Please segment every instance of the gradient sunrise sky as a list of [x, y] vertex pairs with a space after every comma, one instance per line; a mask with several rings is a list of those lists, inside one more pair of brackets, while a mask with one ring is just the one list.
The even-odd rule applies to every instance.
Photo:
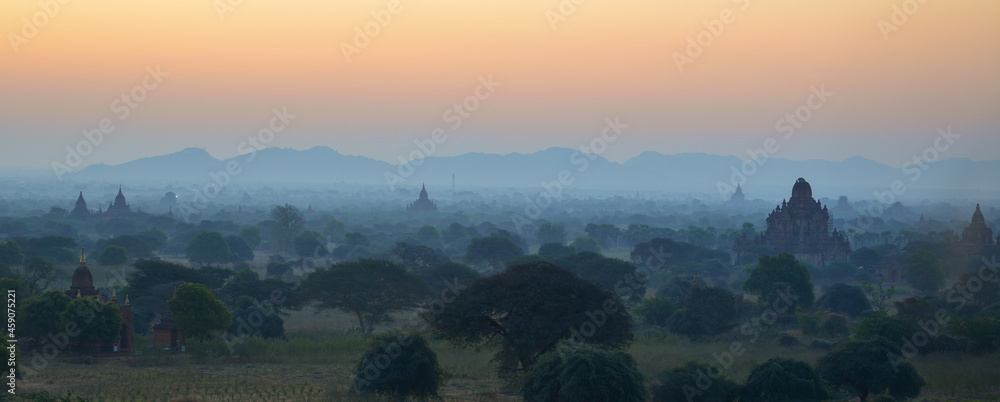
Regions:
[[[571, 9], [571, 0], [403, 0], [389, 23], [348, 61], [342, 49], [391, 1], [240, 0], [7, 0], [0, 4], [0, 31], [6, 39], [0, 48], [0, 167], [47, 168], [107, 117], [116, 127], [82, 164], [122, 162], [197, 146], [220, 158], [237, 155], [239, 144], [268, 124], [273, 108], [285, 108], [297, 117], [269, 145], [305, 149], [320, 145], [392, 162], [414, 149], [413, 140], [429, 138], [435, 128], [444, 128], [449, 138], [434, 154], [533, 152], [553, 146], [578, 148], [599, 135], [606, 119], [618, 116], [630, 127], [603, 155], [618, 162], [648, 150], [669, 154], [695, 152], [741, 156], [773, 136], [782, 146], [774, 158], [839, 160], [858, 155], [897, 167], [933, 143], [938, 128], [950, 126], [962, 137], [945, 156], [1000, 160], [1000, 2], [993, 0], [941, 1], [666, 0], [585, 1]], [[805, 103], [815, 86], [835, 94], [787, 141], [774, 129], [778, 120]], [[490, 77], [502, 85], [454, 131], [442, 114], [474, 92], [481, 77]], [[148, 66], [169, 74], [124, 121], [112, 107], [114, 101], [143, 82]], [[731, 22], [680, 72], [674, 53], [687, 56], [688, 38], [706, 37], [706, 24], [723, 13], [731, 13]], [[44, 4], [59, 4], [58, 10], [43, 18]], [[908, 8], [904, 22], [893, 7]]]

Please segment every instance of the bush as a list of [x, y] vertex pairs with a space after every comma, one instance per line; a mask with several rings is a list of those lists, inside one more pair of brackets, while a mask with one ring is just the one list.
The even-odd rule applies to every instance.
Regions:
[[816, 334], [818, 327], [818, 323], [821, 318], [821, 315], [817, 314], [801, 313], [797, 313], [796, 316], [800, 328], [804, 334]]
[[870, 310], [871, 306], [863, 290], [858, 287], [839, 283], [831, 286], [819, 299], [817, 303], [818, 308], [852, 316], [857, 317], [866, 310]]
[[[688, 361], [683, 366], [674, 368], [668, 371], [663, 371], [659, 376], [659, 384], [652, 389], [653, 401], [658, 402], [681, 401], [704, 402], [732, 402], [739, 398], [740, 386], [734, 382], [723, 377], [708, 377], [709, 373], [714, 373], [719, 370], [707, 364], [695, 361]], [[699, 384], [705, 385], [699, 382], [699, 378], [708, 378], [712, 381], [706, 389], [702, 389]]]
[[437, 358], [424, 337], [415, 333], [400, 331], [392, 331], [375, 336], [370, 343], [367, 351], [359, 363], [352, 387], [353, 392], [368, 393], [395, 399], [404, 399], [411, 397], [422, 399], [438, 396], [438, 391], [443, 382], [444, 373], [438, 364]]
[[828, 351], [834, 349], [834, 344], [828, 340], [822, 339], [817, 339], [812, 341], [809, 345], [809, 349], [819, 350], [823, 350]]
[[641, 318], [645, 324], [652, 326], [658, 326], [663, 327], [667, 326], [670, 316], [677, 310], [677, 306], [671, 299], [655, 297], [642, 300], [634, 309], [635, 315]]
[[743, 389], [741, 401], [753, 402], [760, 401], [774, 402], [779, 401], [821, 401], [831, 397], [825, 387], [824, 382], [815, 369], [807, 363], [795, 360], [782, 358], [773, 358], [754, 368], [749, 376]]
[[819, 320], [817, 329], [825, 336], [831, 338], [836, 338], [840, 336], [846, 336], [850, 333], [848, 321], [847, 317], [840, 314], [830, 313], [825, 315]]
[[521, 395], [525, 401], [646, 401], [645, 379], [638, 369], [634, 360], [628, 353], [615, 349], [607, 349], [592, 345], [569, 341], [561, 341], [555, 349], [542, 355], [525, 373]]
[[884, 339], [877, 339], [868, 341], [857, 341], [843, 344], [819, 359], [817, 367], [823, 378], [836, 388], [853, 392], [863, 402], [871, 395], [886, 393], [896, 398], [906, 398], [919, 396], [922, 387], [925, 383], [910, 363], [897, 354], [897, 346]]
[[897, 316], [891, 316], [877, 313], [861, 319], [855, 323], [853, 330], [855, 337], [860, 340], [870, 339], [881, 337], [891, 341], [896, 342], [903, 338], [908, 339], [920, 329], [915, 322], [905, 317]]
[[976, 316], [972, 317], [953, 317], [946, 330], [953, 335], [964, 337], [976, 343], [980, 349], [979, 351], [987, 352], [994, 351], [1000, 343], [1000, 320], [984, 316]]
[[786, 332], [779, 335], [778, 342], [779, 346], [784, 346], [788, 347], [793, 346], [798, 346], [800, 343], [797, 337], [796, 337]]

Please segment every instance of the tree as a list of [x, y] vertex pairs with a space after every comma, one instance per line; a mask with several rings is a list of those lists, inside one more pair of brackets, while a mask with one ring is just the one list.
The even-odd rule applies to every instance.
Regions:
[[246, 227], [241, 230], [239, 235], [245, 242], [250, 249], [253, 250], [262, 242], [262, 233], [260, 228], [254, 227]]
[[336, 219], [332, 219], [324, 226], [323, 233], [324, 235], [332, 239], [337, 239], [341, 238], [345, 235], [346, 231], [346, 225], [342, 222]]
[[324, 257], [329, 254], [326, 245], [326, 240], [320, 233], [306, 230], [295, 236], [293, 240], [294, 250], [298, 256], [306, 258]]
[[540, 244], [549, 243], [554, 243], [565, 244], [566, 240], [566, 231], [563, 225], [550, 222], [545, 222], [540, 225], [536, 231], [536, 238]]
[[678, 308], [676, 304], [671, 299], [658, 297], [644, 299], [635, 306], [634, 311], [636, 316], [642, 318], [643, 322], [648, 325], [654, 326], [667, 327], [670, 316], [674, 314]]
[[227, 235], [224, 239], [231, 252], [231, 262], [243, 262], [252, 261], [254, 258], [254, 254], [252, 249], [242, 237], [234, 235]]
[[896, 348], [886, 340], [851, 341], [841, 345], [819, 359], [817, 363], [817, 368], [822, 377], [832, 386], [838, 389], [848, 389], [863, 402], [871, 395], [887, 392], [896, 399], [917, 397], [925, 383], [911, 364], [895, 353]]
[[601, 246], [606, 249], [609, 249], [613, 247], [617, 248], [617, 242], [621, 236], [621, 230], [612, 224], [600, 224], [588, 223], [585, 228], [585, 231], [589, 237], [597, 239]]
[[56, 290], [51, 290], [42, 294], [30, 297], [24, 300], [20, 307], [18, 329], [22, 336], [33, 339], [38, 343], [44, 342], [49, 334], [56, 334], [61, 330], [60, 323], [61, 316], [67, 309], [72, 299], [63, 292]]
[[253, 299], [260, 304], [265, 304], [279, 313], [286, 309], [293, 310], [299, 310], [305, 303], [304, 298], [293, 284], [276, 279], [261, 279], [257, 273], [249, 268], [244, 268], [232, 274], [219, 289], [219, 298], [228, 305], [233, 306], [237, 305], [240, 298], [245, 296]]
[[177, 288], [176, 296], [168, 301], [169, 310], [180, 331], [186, 338], [202, 340], [208, 339], [229, 329], [233, 322], [233, 317], [224, 304], [214, 296], [204, 284], [186, 283]]
[[440, 247], [442, 242], [442, 237], [438, 230], [433, 226], [428, 225], [424, 225], [419, 229], [415, 235], [415, 237], [420, 244], [433, 246]]
[[525, 373], [521, 394], [525, 402], [542, 401], [633, 401], [638, 402], [646, 400], [645, 379], [632, 356], [622, 350], [605, 348], [590, 344], [562, 340], [552, 351], [543, 354]]
[[187, 254], [187, 259], [193, 263], [210, 264], [214, 264], [227, 263], [232, 261], [232, 255], [231, 250], [228, 244], [219, 232], [204, 232], [192, 238], [186, 250]]
[[417, 307], [420, 301], [431, 294], [422, 280], [414, 274], [406, 271], [403, 267], [390, 261], [370, 259], [361, 259], [356, 261], [336, 263], [328, 268], [320, 268], [309, 274], [302, 284], [302, 290], [307, 298], [316, 301], [321, 308], [331, 308], [353, 313], [357, 316], [360, 328], [366, 332], [372, 332], [376, 317], [395, 312]]
[[144, 240], [154, 250], [158, 250], [162, 247], [167, 244], [168, 238], [167, 234], [159, 228], [154, 227], [145, 230], [136, 234], [136, 236]]
[[276, 206], [271, 209], [270, 213], [271, 219], [275, 222], [271, 230], [271, 245], [272, 249], [278, 252], [292, 252], [293, 248], [293, 239], [303, 228], [305, 224], [305, 220], [303, 214], [296, 207], [286, 204], [283, 206]]
[[516, 258], [524, 255], [523, 248], [507, 237], [496, 235], [492, 236], [472, 239], [470, 243], [467, 247], [465, 258], [470, 264], [483, 264], [490, 268], [495, 269], [504, 261]]
[[975, 342], [982, 351], [995, 351], [1000, 344], [1000, 320], [981, 314], [975, 316], [969, 317], [958, 316], [953, 318], [946, 328], [949, 333], [953, 335], [967, 338]]
[[73, 250], [78, 246], [76, 242], [73, 238], [58, 236], [31, 237], [30, 238], [20, 237], [14, 238], [23, 250], [24, 254], [26, 258], [41, 258], [53, 264], [67, 264], [72, 263], [76, 255]]
[[854, 338], [860, 340], [868, 340], [880, 337], [892, 341], [899, 341], [903, 339], [910, 339], [914, 334], [920, 330], [916, 322], [905, 317], [899, 316], [890, 316], [884, 313], [876, 313], [860, 319], [854, 325], [853, 330]]
[[420, 274], [431, 266], [443, 263], [449, 260], [441, 252], [423, 245], [415, 245], [403, 242], [397, 242], [395, 246], [390, 250], [390, 254], [409, 271]]
[[904, 258], [904, 266], [902, 274], [902, 279], [915, 288], [926, 293], [932, 293], [942, 288], [945, 282], [945, 274], [940, 261], [936, 255], [922, 249], [908, 254]]
[[627, 346], [632, 341], [632, 318], [614, 295], [564, 269], [543, 261], [526, 264], [511, 266], [499, 274], [481, 279], [442, 303], [430, 305], [430, 310], [424, 316], [436, 335], [458, 344], [483, 344], [496, 345], [499, 349], [493, 360], [498, 366], [499, 373], [506, 378], [518, 370], [528, 368], [542, 354], [554, 348], [558, 340], [571, 339], [616, 348]]
[[863, 247], [853, 252], [850, 257], [850, 261], [856, 266], [861, 267], [870, 267], [874, 266], [882, 261], [883, 257], [878, 251], [867, 247]]
[[94, 249], [101, 250], [108, 246], [113, 245], [125, 248], [128, 254], [131, 258], [144, 259], [153, 258], [153, 247], [142, 237], [131, 235], [123, 235], [97, 241]]
[[0, 264], [12, 266], [21, 264], [25, 258], [25, 256], [21, 248], [17, 242], [11, 241], [0, 242]]
[[48, 288], [54, 282], [65, 277], [65, 272], [57, 268], [50, 263], [40, 258], [32, 258], [26, 262], [21, 269], [21, 273], [16, 275], [17, 280], [21, 285], [21, 292], [18, 296], [30, 297], [40, 293]]
[[724, 288], [716, 287], [692, 286], [681, 308], [674, 313], [667, 322], [670, 331], [679, 334], [686, 335], [693, 340], [714, 336], [729, 330], [735, 326], [738, 314], [735, 295]]
[[577, 251], [572, 247], [557, 243], [545, 243], [540, 246], [537, 255], [549, 258], [555, 258], [567, 256], [575, 253]]
[[99, 255], [97, 261], [99, 264], [107, 266], [119, 265], [123, 265], [128, 262], [129, 258], [126, 249], [122, 247], [112, 245], [108, 245]]
[[831, 397], [824, 384], [823, 380], [814, 368], [805, 362], [783, 358], [773, 358], [754, 368], [745, 383], [740, 401], [755, 402], [786, 401], [790, 402], [819, 401], [825, 400]]
[[60, 315], [60, 328], [65, 328], [69, 325], [75, 325], [77, 331], [71, 339], [83, 342], [109, 342], [114, 340], [119, 336], [121, 327], [121, 316], [119, 306], [113, 303], [100, 302], [96, 297], [83, 297], [70, 301], [65, 310]]
[[[708, 377], [709, 373], [715, 373], [718, 369], [708, 364], [696, 361], [687, 361], [682, 366], [674, 368], [668, 371], [663, 371], [659, 376], [659, 384], [652, 389], [653, 402], [691, 401], [696, 402], [734, 402], [738, 400], [740, 389], [740, 385], [723, 377]], [[706, 377], [711, 381], [707, 388], [698, 385], [704, 383]]]
[[590, 252], [600, 254], [602, 253], [602, 249], [598, 241], [591, 237], [578, 237], [571, 242], [571, 247], [577, 252]]
[[278, 313], [277, 309], [272, 305], [263, 305], [250, 296], [240, 296], [234, 304], [232, 310], [233, 322], [228, 331], [232, 335], [240, 337], [245, 336], [257, 336], [266, 339], [285, 339], [283, 320]]
[[443, 287], [451, 287], [466, 286], [482, 277], [479, 272], [463, 264], [452, 262], [443, 262], [430, 267], [417, 274], [424, 280], [427, 285], [433, 289], [440, 289]]
[[743, 284], [743, 289], [749, 293], [770, 301], [779, 297], [778, 292], [784, 292], [791, 291], [791, 296], [795, 301], [796, 306], [802, 306], [807, 307], [812, 305], [815, 299], [812, 282], [807, 268], [790, 254], [782, 253], [777, 256], [760, 256], [757, 266], [748, 269], [749, 277]]
[[356, 373], [351, 387], [354, 392], [366, 394], [373, 394], [400, 401], [412, 398], [419, 400], [438, 397], [438, 392], [444, 381], [445, 372], [439, 365], [435, 354], [424, 337], [416, 333], [396, 330], [375, 336], [369, 343], [368, 349], [357, 366]]
[[553, 264], [568, 270], [610, 292], [614, 293], [625, 301], [630, 302], [639, 302], [646, 292], [645, 283], [649, 278], [637, 276], [637, 267], [629, 262], [615, 258], [606, 257], [602, 255], [588, 252], [582, 252], [551, 260]]
[[870, 300], [873, 310], [878, 313], [888, 313], [888, 307], [887, 302], [891, 300], [896, 290], [894, 286], [890, 286], [886, 287], [883, 280], [879, 280], [876, 284], [866, 280], [859, 281], [860, 282], [864, 291]]
[[831, 286], [819, 299], [817, 303], [818, 308], [840, 313], [847, 314], [853, 317], [858, 317], [863, 312], [871, 310], [871, 305], [863, 290], [858, 287], [839, 283]]

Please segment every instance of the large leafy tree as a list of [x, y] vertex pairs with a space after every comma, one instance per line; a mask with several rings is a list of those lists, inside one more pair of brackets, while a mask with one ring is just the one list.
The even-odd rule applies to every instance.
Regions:
[[255, 249], [262, 241], [262, 232], [260, 228], [254, 227], [246, 227], [240, 231], [239, 235], [244, 241], [251, 250]]
[[298, 256], [307, 258], [320, 257], [326, 257], [329, 253], [327, 246], [326, 240], [321, 234], [317, 232], [306, 230], [295, 236], [293, 240], [293, 246], [295, 251]]
[[78, 331], [72, 338], [79, 341], [95, 342], [99, 341], [104, 342], [116, 340], [120, 333], [122, 319], [119, 307], [113, 303], [105, 303], [92, 296], [75, 299], [70, 302], [60, 316], [60, 327], [64, 328], [68, 325], [75, 325]]
[[105, 266], [122, 265], [128, 262], [129, 258], [126, 249], [119, 246], [109, 245], [102, 250], [97, 259], [98, 263]]
[[122, 247], [126, 249], [129, 256], [133, 258], [153, 258], [153, 248], [144, 237], [136, 235], [122, 235], [106, 239], [102, 239], [95, 243], [95, 249], [101, 250], [110, 245]]
[[205, 340], [223, 332], [230, 328], [233, 322], [233, 317], [224, 304], [214, 296], [204, 284], [186, 283], [177, 288], [175, 297], [168, 301], [169, 310], [182, 334], [187, 338]]
[[639, 370], [635, 361], [627, 352], [617, 349], [603, 348], [595, 345], [577, 342], [561, 341], [555, 349], [542, 355], [534, 365], [526, 371], [521, 392], [524, 401], [603, 401], [640, 402], [646, 400], [645, 378]]
[[41, 258], [50, 263], [57, 264], [65, 264], [72, 263], [76, 254], [73, 250], [77, 247], [76, 241], [72, 238], [60, 236], [43, 236], [30, 238], [22, 237], [15, 238], [15, 240], [23, 249], [26, 258]]
[[297, 288], [292, 284], [274, 278], [261, 279], [255, 271], [248, 268], [236, 272], [226, 280], [219, 292], [219, 297], [228, 305], [236, 305], [239, 299], [245, 296], [253, 299], [259, 303], [268, 303], [278, 312], [301, 309], [305, 302]]
[[564, 225], [548, 222], [543, 222], [538, 228], [536, 232], [536, 238], [540, 244], [549, 243], [565, 244], [567, 234]]
[[571, 246], [575, 251], [580, 252], [591, 252], [600, 254], [602, 252], [602, 248], [598, 241], [591, 237], [578, 237], [571, 242]]
[[61, 316], [66, 310], [72, 299], [63, 292], [56, 290], [51, 290], [39, 295], [33, 296], [24, 300], [20, 308], [20, 320], [18, 329], [23, 337], [34, 338], [36, 342], [44, 341], [49, 334], [54, 334], [61, 330], [60, 323]]
[[424, 337], [417, 333], [397, 330], [377, 335], [371, 341], [365, 354], [358, 365], [351, 389], [357, 393], [378, 395], [401, 401], [411, 398], [418, 400], [426, 400], [431, 397], [438, 397], [438, 391], [444, 382], [445, 372], [438, 364], [437, 357]]
[[822, 401], [831, 397], [823, 380], [814, 368], [805, 362], [783, 358], [773, 358], [754, 368], [745, 383], [740, 401], [755, 402], [762, 402], [785, 401], [789, 402]]
[[232, 253], [228, 244], [219, 232], [203, 232], [192, 239], [189, 244], [186, 251], [188, 260], [194, 263], [211, 264], [227, 263], [232, 261]]
[[424, 282], [416, 275], [406, 271], [404, 267], [389, 261], [372, 259], [361, 259], [356, 261], [337, 263], [328, 268], [320, 268], [309, 274], [302, 284], [302, 292], [308, 299], [316, 301], [319, 307], [338, 309], [355, 314], [362, 329], [367, 332], [371, 332], [377, 318], [393, 312], [418, 307], [422, 299], [430, 296], [431, 292]]
[[897, 348], [883, 338], [873, 340], [849, 342], [839, 346], [818, 360], [817, 368], [822, 377], [834, 387], [849, 390], [863, 402], [871, 395], [876, 394], [887, 393], [897, 399], [902, 399], [916, 397], [925, 383], [912, 365], [896, 353]]
[[14, 241], [8, 241], [6, 242], [0, 242], [0, 264], [9, 265], [18, 265], [22, 263], [25, 258], [25, 256], [22, 249], [18, 243]]
[[231, 256], [232, 262], [244, 262], [251, 261], [255, 258], [252, 249], [242, 237], [234, 235], [229, 235], [225, 237], [225, 241], [231, 252]]
[[769, 301], [779, 298], [779, 292], [791, 291], [791, 296], [796, 297], [795, 304], [799, 306], [811, 306], [815, 299], [812, 282], [807, 268], [789, 253], [782, 253], [777, 256], [760, 256], [757, 266], [748, 269], [749, 277], [743, 284], [743, 289], [749, 293]]
[[649, 278], [641, 278], [636, 275], [637, 267], [630, 262], [590, 252], [582, 252], [551, 260], [553, 264], [568, 270], [610, 292], [615, 293], [626, 301], [631, 302], [638, 302], [646, 292], [645, 281]]
[[819, 299], [817, 303], [817, 308], [828, 310], [834, 312], [847, 314], [853, 317], [857, 317], [863, 312], [871, 310], [871, 305], [863, 289], [860, 287], [839, 283], [831, 286]]
[[485, 237], [472, 239], [470, 243], [467, 247], [465, 258], [468, 263], [473, 264], [481, 264], [494, 269], [500, 266], [503, 261], [510, 260], [524, 255], [524, 249], [508, 237], [499, 235]]
[[500, 348], [494, 358], [501, 375], [506, 376], [532, 365], [541, 354], [553, 349], [561, 339], [570, 339], [617, 348], [626, 346], [632, 339], [632, 318], [616, 296], [566, 270], [546, 262], [534, 262], [510, 267], [502, 273], [475, 282], [452, 299], [440, 304], [432, 304], [425, 317], [430, 323], [435, 334], [459, 344], [494, 345]]
[[41, 258], [32, 258], [25, 263], [20, 272], [14, 276], [22, 286], [20, 288], [23, 293], [19, 294], [22, 297], [30, 297], [40, 293], [48, 288], [54, 282], [64, 277], [65, 272], [55, 267], [55, 266]]
[[692, 339], [702, 339], [723, 333], [735, 326], [738, 314], [735, 295], [724, 288], [716, 287], [694, 286], [690, 290], [681, 308], [674, 313], [668, 320], [668, 326], [671, 332], [686, 335]]
[[270, 234], [271, 248], [278, 252], [291, 253], [293, 250], [293, 240], [296, 235], [301, 232], [305, 224], [305, 219], [303, 215], [297, 207], [286, 204], [283, 206], [276, 206], [271, 209], [270, 215], [274, 223]]
[[942, 288], [945, 283], [945, 272], [939, 259], [937, 256], [925, 250], [920, 249], [906, 255], [904, 259], [905, 262], [901, 278], [916, 289], [926, 293], [932, 293]]
[[[708, 377], [708, 373], [713, 373], [718, 369], [706, 363], [695, 361], [686, 361], [684, 365], [659, 373], [659, 384], [652, 388], [653, 401], [658, 402], [686, 401], [701, 402], [734, 402], [738, 400], [740, 391], [740, 385], [723, 377]], [[705, 378], [711, 379], [711, 383], [706, 383]]]
[[277, 309], [270, 305], [264, 306], [256, 300], [248, 296], [240, 296], [235, 302], [232, 310], [233, 322], [228, 332], [235, 336], [257, 336], [266, 339], [285, 339], [283, 320], [278, 313]]

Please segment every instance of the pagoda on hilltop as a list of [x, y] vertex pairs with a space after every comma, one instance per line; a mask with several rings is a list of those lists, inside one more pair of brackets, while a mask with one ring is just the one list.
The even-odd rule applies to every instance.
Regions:
[[[991, 228], [987, 225], [979, 204], [977, 204], [970, 223], [963, 231], [959, 241], [959, 245], [966, 253], [975, 254], [979, 253], [983, 247], [994, 245], [993, 232]], [[1000, 241], [999, 235], [997, 241]]]

